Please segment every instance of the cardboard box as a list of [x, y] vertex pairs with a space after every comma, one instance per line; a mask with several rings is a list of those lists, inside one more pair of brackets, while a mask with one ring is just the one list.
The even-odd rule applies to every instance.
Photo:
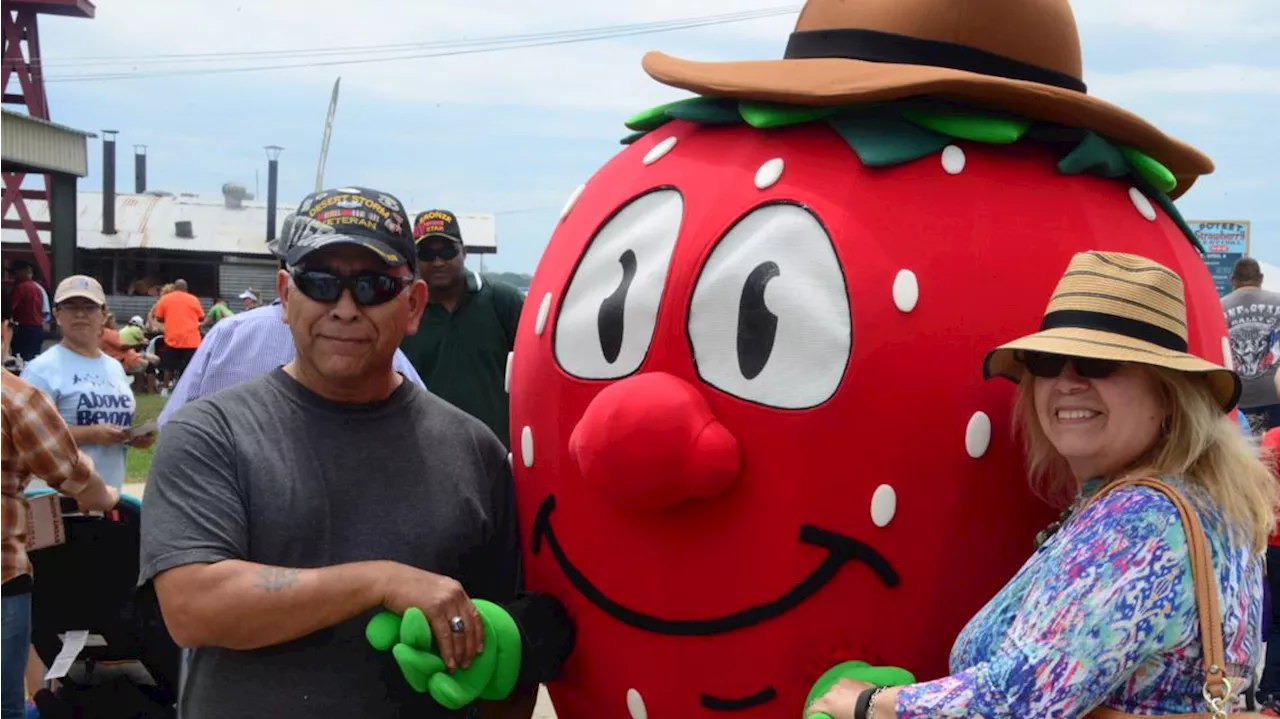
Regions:
[[65, 530], [59, 495], [55, 493], [49, 493], [28, 500], [26, 539], [26, 550], [31, 551], [38, 550], [46, 547], [64, 544], [66, 540]]

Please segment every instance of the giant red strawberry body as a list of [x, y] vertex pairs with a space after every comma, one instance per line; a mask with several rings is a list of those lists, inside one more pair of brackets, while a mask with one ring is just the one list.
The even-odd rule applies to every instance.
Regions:
[[[614, 717], [795, 717], [812, 682], [828, 667], [847, 658], [905, 667], [924, 679], [946, 674], [949, 647], [960, 629], [1032, 552], [1034, 537], [1054, 512], [1030, 490], [1011, 423], [1012, 385], [981, 378], [981, 360], [987, 349], [1036, 328], [1046, 301], [1072, 253], [1091, 248], [1138, 253], [1178, 270], [1186, 281], [1194, 353], [1221, 361], [1225, 328], [1210, 276], [1160, 194], [1113, 160], [1124, 154], [1095, 136], [977, 142], [951, 138], [914, 159], [891, 158], [916, 131], [818, 120], [770, 130], [734, 123], [703, 107], [725, 124], [673, 120], [648, 131], [596, 173], [570, 201], [532, 281], [510, 371], [514, 464], [528, 586], [563, 600], [577, 626], [577, 647], [551, 692], [559, 719]], [[1089, 143], [1112, 163], [1087, 158]]]

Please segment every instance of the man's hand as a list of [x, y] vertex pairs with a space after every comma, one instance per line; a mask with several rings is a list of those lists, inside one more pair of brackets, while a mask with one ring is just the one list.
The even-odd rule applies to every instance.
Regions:
[[107, 445], [115, 445], [127, 442], [129, 438], [127, 428], [112, 424], [104, 424], [93, 425], [91, 428], [93, 430], [92, 439], [88, 444]]
[[[472, 658], [484, 648], [484, 635], [482, 623], [477, 611], [460, 583], [454, 579], [404, 565], [395, 563], [384, 578], [381, 594], [383, 607], [401, 616], [411, 607], [418, 607], [426, 617], [439, 647], [439, 655], [450, 672], [469, 666]], [[461, 618], [464, 630], [458, 634], [452, 631], [450, 621], [455, 618]]]
[[82, 513], [97, 512], [105, 513], [113, 510], [119, 502], [120, 496], [118, 491], [99, 481], [92, 485], [76, 497], [79, 509]]
[[154, 432], [138, 436], [128, 441], [128, 445], [133, 448], [140, 449], [146, 449], [150, 447], [154, 444], [157, 434]]
[[491, 701], [503, 701], [509, 699], [516, 687], [521, 672], [523, 645], [519, 626], [504, 607], [482, 600], [475, 600], [474, 604], [482, 621], [487, 647], [476, 655], [470, 666], [448, 674], [444, 663], [435, 653], [435, 641], [427, 618], [417, 607], [411, 607], [402, 618], [386, 610], [374, 616], [366, 626], [366, 636], [371, 646], [380, 651], [391, 650], [406, 681], [417, 692], [429, 692], [437, 703], [451, 710], [458, 710], [480, 699]]

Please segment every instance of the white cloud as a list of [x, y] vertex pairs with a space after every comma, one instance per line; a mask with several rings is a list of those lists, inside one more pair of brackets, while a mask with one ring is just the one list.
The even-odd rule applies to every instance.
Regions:
[[[1072, 7], [1083, 32], [1088, 32], [1091, 26], [1133, 28], [1201, 37], [1226, 35], [1242, 40], [1280, 37], [1280, 19], [1277, 15], [1274, 0], [1073, 0]], [[1180, 42], [1196, 42], [1192, 38], [1181, 37]]]
[[1149, 68], [1120, 74], [1096, 74], [1088, 76], [1091, 94], [1110, 99], [1149, 95], [1261, 94], [1280, 95], [1280, 66], [1271, 67], [1236, 64], [1220, 64], [1212, 66], [1191, 68]]

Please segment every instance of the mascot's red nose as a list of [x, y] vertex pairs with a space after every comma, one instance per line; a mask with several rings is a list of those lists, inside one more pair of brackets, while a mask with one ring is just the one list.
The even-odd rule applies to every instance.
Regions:
[[620, 507], [640, 511], [651, 511], [669, 507], [690, 499], [709, 498], [726, 489], [739, 470], [738, 441], [715, 418], [705, 398], [687, 382], [666, 373], [645, 373], [619, 381], [605, 388], [593, 399], [570, 437], [569, 450], [586, 485]]

